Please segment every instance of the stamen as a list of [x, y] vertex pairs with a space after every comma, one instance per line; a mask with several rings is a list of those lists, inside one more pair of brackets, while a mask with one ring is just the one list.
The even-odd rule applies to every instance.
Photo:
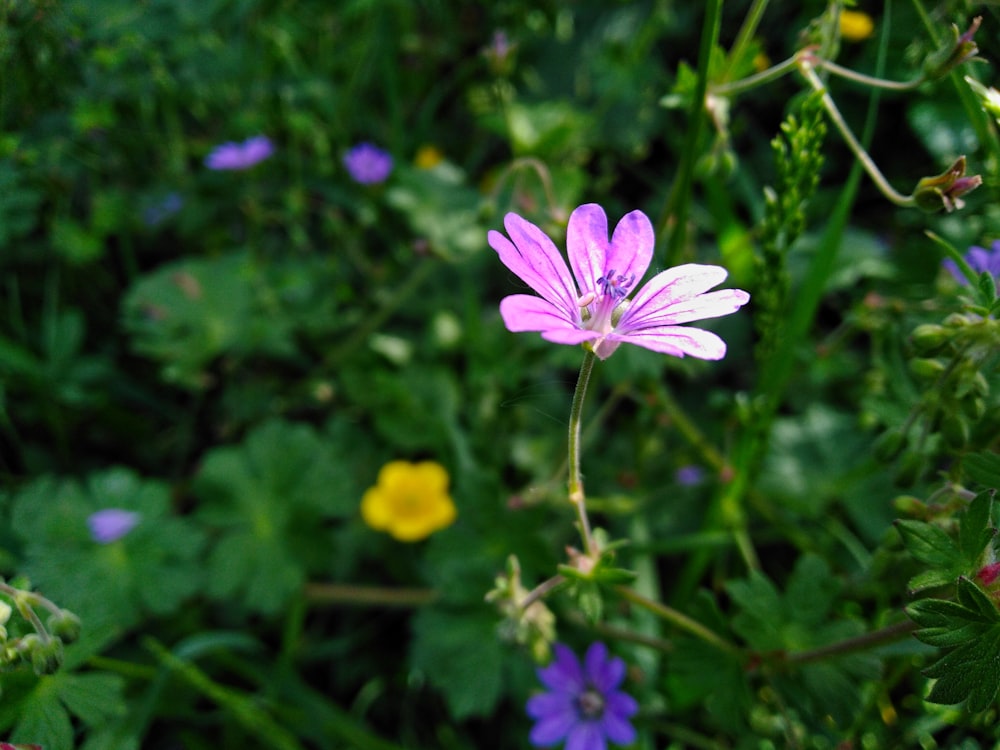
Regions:
[[616, 299], [620, 299], [626, 296], [629, 289], [635, 280], [635, 273], [627, 278], [622, 274], [615, 275], [615, 270], [611, 269], [606, 275], [598, 279], [597, 283], [602, 289], [604, 293]]
[[586, 307], [592, 303], [596, 298], [596, 293], [592, 291], [586, 293], [577, 300], [578, 307], [582, 308]]

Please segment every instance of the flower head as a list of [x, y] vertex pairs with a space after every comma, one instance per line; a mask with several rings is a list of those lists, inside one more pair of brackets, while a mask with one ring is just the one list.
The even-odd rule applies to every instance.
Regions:
[[376, 184], [385, 181], [393, 169], [393, 160], [391, 154], [368, 142], [362, 142], [349, 150], [343, 157], [343, 163], [352, 179], [361, 184]]
[[551, 240], [539, 228], [513, 213], [506, 214], [504, 225], [511, 239], [496, 231], [489, 231], [488, 241], [505, 265], [542, 297], [516, 293], [501, 300], [500, 311], [506, 327], [513, 332], [539, 331], [544, 339], [561, 344], [586, 344], [600, 359], [607, 359], [621, 343], [631, 343], [665, 354], [715, 360], [723, 358], [727, 345], [712, 332], [680, 325], [687, 322], [730, 314], [749, 301], [749, 293], [734, 289], [706, 292], [726, 279], [727, 270], [715, 265], [686, 264], [656, 274], [629, 300], [634, 284], [644, 276], [653, 255], [654, 235], [650, 221], [641, 211], [632, 211], [620, 220], [609, 242], [607, 219], [602, 207], [588, 203], [575, 209], [569, 219], [566, 242], [572, 274]]
[[943, 173], [933, 177], [926, 177], [919, 180], [913, 195], [917, 206], [928, 212], [934, 212], [943, 208], [949, 213], [964, 206], [963, 196], [981, 185], [983, 179], [978, 175], [966, 176], [966, 156], [961, 156]]
[[87, 521], [93, 540], [101, 544], [107, 544], [115, 541], [127, 535], [139, 522], [141, 517], [139, 513], [117, 508], [106, 508], [92, 514], [88, 517]]
[[223, 143], [211, 151], [205, 159], [205, 165], [211, 170], [245, 170], [252, 167], [271, 156], [275, 149], [269, 138], [263, 135], [249, 138], [242, 143], [230, 142]]
[[959, 33], [959, 27], [952, 25], [952, 38], [947, 45], [930, 56], [924, 63], [924, 75], [929, 80], [934, 80], [942, 77], [959, 65], [974, 58], [979, 52], [974, 36], [982, 22], [982, 17], [975, 17], [967, 30], [963, 33]]
[[700, 484], [704, 478], [705, 474], [704, 469], [697, 465], [684, 465], [675, 471], [675, 480], [680, 484], [684, 486], [694, 486]]
[[852, 42], [858, 42], [869, 38], [872, 34], [874, 30], [874, 23], [872, 17], [865, 12], [843, 9], [839, 15], [839, 23], [840, 33], [843, 38]]
[[[978, 246], [972, 246], [964, 256], [972, 270], [978, 273], [987, 272], [1000, 281], [1000, 239], [992, 243], [992, 251]], [[970, 283], [953, 259], [947, 258], [942, 263], [943, 267], [958, 281], [963, 284]]]
[[636, 732], [629, 720], [638, 710], [638, 705], [632, 697], [618, 689], [625, 676], [625, 664], [621, 659], [609, 656], [605, 644], [596, 641], [588, 649], [582, 664], [567, 646], [554, 644], [554, 658], [550, 665], [537, 671], [538, 677], [549, 692], [533, 696], [527, 701], [526, 712], [536, 722], [530, 733], [530, 741], [537, 747], [550, 747], [565, 739], [565, 750], [606, 750], [608, 741], [618, 744], [630, 744], [635, 740]]
[[455, 520], [456, 510], [448, 491], [448, 474], [442, 466], [434, 462], [411, 463], [404, 461], [394, 461], [383, 466], [379, 473], [376, 485], [365, 492], [361, 504], [361, 513], [365, 522], [374, 529], [387, 532], [400, 541], [409, 542], [422, 540], [432, 533], [448, 526]]

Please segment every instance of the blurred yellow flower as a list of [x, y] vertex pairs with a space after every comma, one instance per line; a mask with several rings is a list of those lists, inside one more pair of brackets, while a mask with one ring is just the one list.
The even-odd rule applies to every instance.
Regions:
[[412, 542], [422, 540], [431, 534], [452, 524], [456, 516], [456, 508], [448, 492], [449, 477], [446, 470], [435, 462], [412, 463], [405, 461], [392, 461], [383, 466], [379, 473], [376, 485], [365, 492], [361, 504], [361, 514], [364, 521], [373, 529], [387, 532], [399, 541]]
[[874, 21], [868, 14], [860, 11], [846, 10], [842, 10], [839, 17], [840, 31], [842, 37], [848, 41], [857, 42], [862, 41], [868, 38], [873, 34], [874, 28]]
[[443, 161], [444, 157], [441, 151], [436, 147], [432, 145], [423, 145], [418, 150], [414, 159], [415, 166], [422, 169], [431, 169]]

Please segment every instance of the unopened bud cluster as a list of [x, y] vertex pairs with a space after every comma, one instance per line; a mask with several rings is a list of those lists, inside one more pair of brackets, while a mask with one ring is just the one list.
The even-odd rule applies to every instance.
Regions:
[[529, 601], [529, 593], [521, 583], [519, 562], [513, 555], [508, 558], [505, 575], [496, 576], [494, 588], [486, 595], [486, 601], [495, 604], [504, 618], [498, 628], [501, 639], [528, 648], [536, 662], [545, 662], [548, 658], [551, 644], [555, 639], [555, 616], [540, 598]]
[[[62, 609], [35, 593], [20, 589], [0, 581], [0, 592], [11, 600], [13, 606], [0, 598], [0, 670], [17, 666], [22, 663], [30, 663], [38, 676], [55, 673], [63, 663], [64, 645], [76, 641], [80, 636], [81, 623], [78, 617], [68, 610]], [[36, 611], [40, 605], [51, 613], [44, 625]], [[15, 607], [24, 622], [11, 620]], [[32, 631], [22, 633], [25, 623], [30, 624]]]
[[954, 313], [939, 324], [920, 324], [909, 337], [913, 355], [908, 362], [908, 368], [922, 394], [913, 419], [884, 433], [875, 444], [876, 457], [884, 461], [897, 460], [896, 481], [903, 486], [909, 486], [922, 476], [930, 460], [939, 455], [964, 451], [972, 445], [976, 432], [989, 431], [989, 425], [1000, 420], [1000, 414], [992, 402], [990, 382], [986, 376], [985, 362], [1000, 346], [1000, 321], [978, 315]]

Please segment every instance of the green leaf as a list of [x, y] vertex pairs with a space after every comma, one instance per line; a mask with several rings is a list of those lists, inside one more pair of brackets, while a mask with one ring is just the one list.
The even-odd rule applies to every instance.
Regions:
[[959, 546], [964, 557], [971, 565], [975, 565], [983, 551], [996, 534], [996, 529], [992, 527], [992, 520], [995, 490], [990, 490], [979, 493], [959, 517]]
[[[85, 482], [43, 477], [28, 484], [13, 497], [13, 530], [25, 540], [24, 573], [56, 603], [75, 612], [84, 622], [84, 628], [110, 637], [140, 619], [143, 612], [170, 613], [201, 586], [202, 574], [196, 560], [204, 541], [204, 534], [187, 520], [172, 516], [170, 489], [165, 483], [143, 479], [128, 469], [116, 468], [88, 475]], [[119, 508], [139, 514], [139, 524], [119, 540], [104, 545], [92, 540], [87, 521], [92, 513], [105, 508]]]
[[967, 455], [962, 458], [962, 468], [970, 479], [987, 487], [1000, 488], [1000, 455], [990, 452], [981, 452]]
[[945, 704], [965, 703], [967, 710], [974, 712], [983, 711], [992, 705], [1000, 688], [1000, 613], [992, 601], [975, 583], [964, 577], [959, 579], [957, 587], [958, 601], [921, 600], [907, 606], [907, 614], [922, 627], [913, 634], [917, 639], [939, 648], [942, 654], [923, 673], [936, 681], [927, 699], [931, 702]]
[[911, 520], [898, 520], [895, 525], [901, 536], [906, 548], [914, 558], [928, 565], [936, 567], [953, 567], [960, 564], [963, 560], [961, 553], [951, 538], [939, 527], [926, 522]]
[[308, 570], [321, 570], [326, 564], [330, 538], [322, 520], [354, 515], [360, 498], [345, 490], [344, 471], [330, 441], [309, 427], [274, 420], [257, 427], [240, 445], [217, 448], [207, 454], [193, 484], [194, 493], [202, 500], [197, 516], [208, 525], [217, 529], [221, 537], [213, 547], [208, 568], [210, 594], [223, 598], [238, 596], [249, 608], [273, 613], [299, 588]]
[[423, 671], [432, 685], [442, 692], [452, 715], [456, 720], [472, 716], [488, 716], [494, 709], [500, 696], [503, 653], [495, 632], [496, 622], [493, 612], [486, 607], [450, 610], [426, 608], [418, 613], [413, 622], [414, 638], [411, 654], [411, 662], [414, 668]]

